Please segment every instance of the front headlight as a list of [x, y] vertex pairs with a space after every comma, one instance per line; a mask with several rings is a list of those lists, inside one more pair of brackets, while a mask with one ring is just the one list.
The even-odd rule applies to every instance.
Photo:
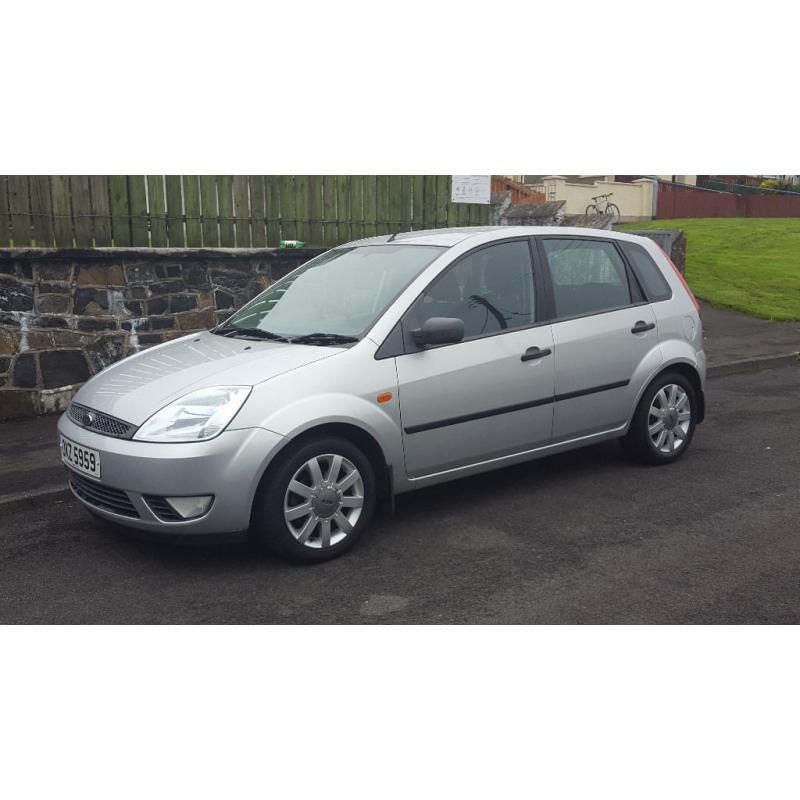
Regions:
[[252, 386], [222, 386], [197, 390], [174, 401], [157, 412], [142, 425], [133, 437], [134, 440], [154, 442], [168, 442], [179, 443], [203, 441], [213, 438], [223, 431], [240, 409], [251, 392]]

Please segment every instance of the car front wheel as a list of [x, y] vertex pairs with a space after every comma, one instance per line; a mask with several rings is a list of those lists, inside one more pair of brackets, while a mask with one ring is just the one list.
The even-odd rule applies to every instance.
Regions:
[[343, 439], [331, 438], [306, 443], [293, 448], [281, 457], [265, 478], [256, 498], [253, 517], [252, 533], [256, 539], [275, 553], [303, 562], [320, 562], [339, 556], [352, 547], [368, 525], [375, 503], [375, 477], [369, 460], [356, 446]]
[[623, 446], [632, 455], [645, 463], [656, 464], [670, 463], [683, 455], [690, 446], [694, 433], [698, 404], [694, 390], [689, 380], [679, 373], [668, 373], [657, 378], [646, 390], [640, 400], [630, 426], [628, 434], [623, 438]]

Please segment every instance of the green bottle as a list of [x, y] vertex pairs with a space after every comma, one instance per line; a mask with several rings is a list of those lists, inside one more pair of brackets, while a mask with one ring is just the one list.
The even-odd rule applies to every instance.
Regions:
[[280, 249], [293, 249], [302, 248], [306, 245], [303, 241], [297, 240], [280, 240]]

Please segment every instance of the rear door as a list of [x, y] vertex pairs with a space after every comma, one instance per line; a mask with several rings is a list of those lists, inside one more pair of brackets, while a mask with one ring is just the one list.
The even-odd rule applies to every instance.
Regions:
[[[537, 324], [537, 292], [534, 282], [529, 238], [486, 245], [468, 254], [446, 269], [425, 291], [406, 314], [402, 322], [406, 352], [396, 358], [406, 466], [409, 477], [419, 477], [521, 452], [550, 442], [554, 380], [552, 331], [549, 324]], [[431, 317], [457, 317], [465, 322], [465, 340], [445, 346], [417, 349], [409, 332]]]
[[547, 268], [548, 290], [550, 295], [555, 359], [555, 395], [553, 429], [553, 441], [561, 441], [617, 428], [627, 422], [639, 387], [633, 375], [645, 359], [652, 359], [654, 368], [660, 360], [655, 314], [644, 298], [620, 251], [612, 240], [598, 238], [545, 236], [539, 239], [539, 248]]

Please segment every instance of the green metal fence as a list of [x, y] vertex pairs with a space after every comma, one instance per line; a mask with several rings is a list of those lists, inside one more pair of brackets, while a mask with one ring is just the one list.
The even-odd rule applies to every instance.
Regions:
[[78, 247], [123, 246], [182, 247], [252, 247], [277, 246], [282, 239], [299, 239], [311, 246], [330, 246], [361, 237], [426, 228], [487, 224], [489, 217], [488, 205], [451, 204], [451, 176], [423, 175], [211, 176], [121, 176], [0, 176], [0, 246]]

